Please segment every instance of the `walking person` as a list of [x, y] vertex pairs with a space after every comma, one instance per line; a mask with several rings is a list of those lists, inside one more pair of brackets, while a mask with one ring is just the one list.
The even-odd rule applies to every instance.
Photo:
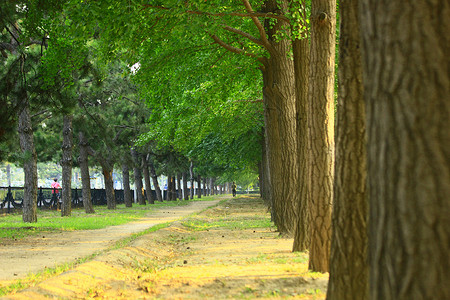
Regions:
[[234, 181], [233, 182], [231, 187], [232, 189], [232, 194], [234, 198], [236, 195], [236, 185]]
[[53, 181], [51, 185], [52, 191], [52, 198], [53, 200], [55, 196], [56, 197], [57, 205], [57, 210], [60, 210], [61, 206], [61, 198], [59, 194], [59, 189], [61, 189], [61, 186], [58, 181], [57, 178], [54, 178], [54, 183]]

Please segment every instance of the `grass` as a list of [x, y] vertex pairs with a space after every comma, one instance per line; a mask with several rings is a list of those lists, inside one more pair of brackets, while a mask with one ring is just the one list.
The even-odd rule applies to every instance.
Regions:
[[[21, 214], [9, 214], [0, 216], [0, 239], [20, 239], [27, 236], [41, 234], [46, 232], [97, 229], [105, 228], [109, 226], [124, 224], [144, 217], [151, 212], [158, 208], [176, 206], [186, 205], [191, 201], [167, 201], [143, 206], [135, 204], [131, 209], [122, 204], [117, 206], [116, 210], [109, 210], [104, 206], [95, 207], [96, 212], [93, 214], [86, 214], [83, 208], [73, 208], [71, 217], [61, 217], [61, 212], [52, 210], [38, 210], [37, 214], [38, 222], [34, 223], [23, 223]], [[202, 200], [211, 200], [215, 197], [203, 197]]]
[[192, 231], [201, 231], [216, 228], [235, 230], [249, 229], [254, 228], [275, 228], [273, 224], [269, 218], [262, 216], [242, 217], [244, 216], [234, 217], [220, 217], [216, 219], [208, 217], [200, 216], [196, 215], [189, 218], [183, 221], [182, 225], [186, 227]]

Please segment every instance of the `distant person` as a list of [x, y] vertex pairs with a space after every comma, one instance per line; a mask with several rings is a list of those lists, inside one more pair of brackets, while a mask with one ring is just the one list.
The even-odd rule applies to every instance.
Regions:
[[58, 178], [54, 178], [54, 183], [53, 181], [51, 185], [52, 189], [52, 194], [56, 194], [55, 195], [58, 200], [57, 205], [57, 209], [60, 209], [61, 205], [61, 197], [59, 197], [59, 189], [61, 189], [61, 187], [57, 179]]
[[234, 181], [233, 182], [231, 187], [232, 189], [232, 194], [234, 198], [236, 195], [236, 187], [237, 187]]

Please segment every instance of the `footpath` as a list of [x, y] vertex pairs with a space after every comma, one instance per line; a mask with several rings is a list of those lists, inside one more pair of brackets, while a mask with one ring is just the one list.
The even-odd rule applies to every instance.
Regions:
[[[8, 254], [20, 256], [10, 271], [2, 265], [5, 260], [0, 261], [1, 272], [16, 279], [32, 269], [31, 265], [21, 272], [25, 260], [18, 253], [25, 256], [40, 253], [33, 258], [42, 261], [44, 257], [54, 257], [62, 262], [67, 262], [68, 256], [63, 259], [63, 255], [70, 254], [72, 260], [100, 250], [100, 254], [61, 273], [38, 280], [27, 287], [0, 297], [1, 300], [24, 299], [124, 299], [287, 299], [316, 300], [325, 299], [329, 275], [308, 271], [308, 254], [304, 252], [292, 252], [293, 239], [279, 235], [270, 220], [270, 214], [261, 198], [249, 195], [243, 195], [215, 205], [218, 201], [193, 202], [189, 206], [163, 209], [150, 218], [129, 224], [91, 232], [77, 232], [43, 238], [49, 246], [23, 245]], [[142, 235], [118, 247], [110, 247], [116, 241], [158, 223], [172, 221], [170, 226]], [[44, 265], [34, 266], [36, 270], [58, 262], [47, 259]], [[53, 252], [48, 252], [43, 248], [54, 248]], [[0, 247], [4, 251], [3, 256], [7, 253], [5, 247]], [[26, 261], [34, 264], [32, 257]]]
[[65, 263], [70, 263], [82, 258], [107, 249], [113, 245], [117, 241], [156, 225], [173, 221], [201, 211], [209, 207], [216, 205], [220, 200], [212, 201], [195, 201], [186, 206], [172, 207], [163, 208], [155, 211], [149, 216], [140, 220], [122, 225], [108, 227], [104, 229], [51, 233], [40, 236], [28, 237], [8, 245], [0, 245], [0, 286], [4, 286], [10, 281], [26, 277], [29, 273], [34, 273]]

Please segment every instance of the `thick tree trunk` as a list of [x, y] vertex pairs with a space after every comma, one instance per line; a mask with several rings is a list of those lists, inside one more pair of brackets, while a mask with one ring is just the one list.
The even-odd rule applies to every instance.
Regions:
[[[290, 39], [280, 39], [279, 35], [281, 28], [290, 25], [282, 21], [278, 21], [274, 26], [266, 22], [266, 29], [270, 46], [270, 56], [267, 60], [263, 72], [266, 127], [268, 135], [268, 146], [270, 175], [272, 191], [272, 197], [274, 220], [280, 233], [292, 235], [297, 221], [298, 185], [298, 168], [296, 126], [296, 102], [294, 68], [292, 59], [288, 57], [291, 47]], [[277, 11], [283, 13], [288, 11], [288, 1], [284, 0], [279, 1], [271, 0], [265, 2], [265, 9], [270, 12]]]
[[152, 193], [150, 178], [150, 175], [147, 160], [148, 160], [146, 156], [144, 155], [142, 155], [142, 170], [144, 177], [145, 189], [146, 193], [146, 197], [149, 204], [154, 204], [154, 201]]
[[37, 156], [34, 145], [33, 131], [26, 92], [22, 92], [21, 96], [23, 101], [27, 101], [23, 109], [19, 114], [18, 130], [19, 134], [19, 141], [23, 156], [24, 182], [23, 209], [23, 222], [33, 223], [37, 222]]
[[450, 3], [446, 1], [383, 1], [361, 0], [361, 32], [363, 40], [363, 72], [367, 122], [368, 150], [369, 236], [370, 299], [450, 299], [450, 197], [450, 59]]
[[188, 179], [187, 174], [188, 173], [184, 172], [182, 173], [183, 179], [183, 192], [184, 200], [189, 200], [189, 192], [187, 186]]
[[80, 151], [78, 161], [80, 166], [80, 170], [82, 182], [82, 191], [83, 205], [86, 213], [95, 213], [92, 203], [91, 199], [90, 178], [88, 160], [88, 142], [81, 130], [79, 133], [79, 145]]
[[106, 196], [107, 202], [107, 208], [110, 209], [116, 209], [115, 193], [113, 183], [113, 176], [112, 178], [113, 169], [108, 166], [102, 166], [102, 173], [104, 177], [105, 187]]
[[152, 160], [148, 160], [148, 164], [150, 168], [150, 172], [155, 190], [156, 195], [157, 199], [159, 202], [163, 202], [161, 191], [156, 173], [156, 171], [153, 163]]
[[310, 92], [308, 111], [309, 144], [308, 149], [311, 155], [308, 168], [310, 182], [308, 189], [311, 210], [310, 214], [311, 238], [309, 268], [313, 271], [328, 272], [331, 237], [331, 214], [334, 168], [334, 92], [335, 48], [336, 4], [335, 0], [313, 0], [311, 10], [311, 31]]
[[62, 156], [61, 164], [62, 166], [62, 193], [61, 195], [62, 199], [61, 216], [70, 216], [72, 207], [71, 208], [72, 200], [71, 188], [72, 176], [72, 158], [73, 140], [72, 115], [64, 115], [63, 122], [63, 133]]
[[131, 149], [131, 154], [133, 158], [134, 162], [134, 166], [133, 171], [134, 169], [135, 184], [135, 188], [137, 197], [137, 201], [139, 205], [146, 205], [146, 202], [144, 196], [143, 189], [142, 176], [140, 164], [139, 154], [133, 149]]
[[[307, 172], [309, 154], [307, 150], [308, 138], [307, 108], [308, 104], [310, 51], [308, 35], [306, 29], [302, 30], [299, 28], [293, 28], [293, 30], [300, 30], [300, 38], [293, 40], [293, 51], [296, 97], [297, 127], [297, 138], [298, 160], [299, 172], [298, 191], [299, 195], [298, 212], [298, 220], [294, 235], [293, 251], [304, 251], [309, 249], [310, 240], [309, 213], [309, 204], [307, 188], [308, 178], [308, 170]], [[305, 8], [299, 10], [301, 17], [299, 25], [307, 27], [306, 21], [307, 19]], [[298, 1], [290, 1], [292, 6], [298, 5]], [[299, 4], [304, 7], [306, 5], [302, 2]]]
[[132, 201], [130, 185], [130, 180], [129, 167], [127, 163], [123, 163], [122, 168], [123, 179], [124, 197], [124, 202], [126, 207], [132, 207]]
[[358, 17], [358, 0], [346, 0], [340, 2], [340, 15], [341, 19], [340, 36], [339, 79], [339, 94], [337, 112], [336, 139], [336, 157], [332, 222], [332, 237], [330, 259], [330, 276], [327, 294], [327, 300], [337, 300], [368, 299], [367, 229], [367, 223], [366, 160], [365, 113], [363, 94], [361, 57], [360, 50], [360, 37]]

